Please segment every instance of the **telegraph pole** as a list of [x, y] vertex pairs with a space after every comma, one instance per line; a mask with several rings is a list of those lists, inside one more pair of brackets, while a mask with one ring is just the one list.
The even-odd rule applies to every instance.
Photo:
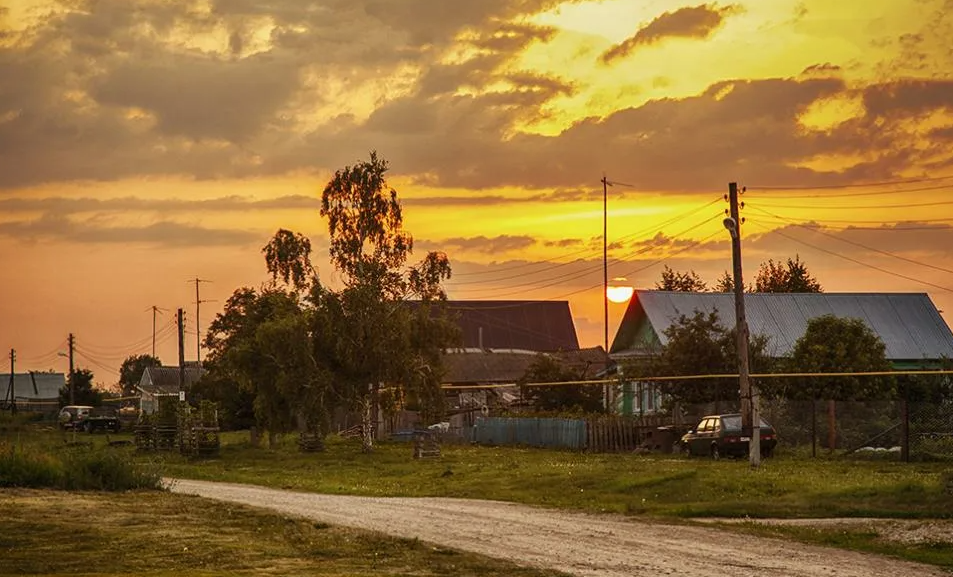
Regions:
[[737, 352], [738, 356], [743, 434], [749, 434], [749, 451], [750, 463], [753, 468], [760, 467], [760, 420], [758, 408], [758, 394], [757, 387], [751, 381], [749, 377], [749, 336], [745, 313], [744, 293], [741, 252], [741, 221], [739, 213], [738, 190], [737, 184], [733, 182], [729, 184], [729, 203], [730, 217], [724, 224], [731, 234], [734, 289], [736, 313]]
[[[604, 173], [602, 180], [604, 197], [603, 216], [603, 263], [604, 283], [603, 287], [604, 329], [604, 344], [605, 352], [608, 356], [609, 348], [609, 312], [608, 289], [607, 228], [607, 191], [609, 183]], [[605, 406], [607, 414], [611, 412], [611, 385], [606, 384], [604, 388]]]
[[69, 332], [68, 339], [68, 348], [69, 370], [69, 395], [70, 405], [75, 405], [74, 379], [74, 352], [75, 338], [73, 334]]
[[178, 308], [177, 312], [178, 340], [179, 377], [178, 381], [180, 396], [182, 391], [184, 391], [185, 382], [184, 333], [184, 313], [182, 308]]
[[149, 309], [146, 309], [147, 311], [151, 310], [153, 314], [152, 333], [152, 357], [156, 359], [156, 319], [157, 315], [168, 309], [164, 309], [153, 304]]
[[10, 349], [10, 383], [9, 388], [11, 401], [10, 406], [11, 414], [15, 415], [17, 411], [15, 393], [15, 366], [16, 354], [15, 349]]
[[212, 281], [201, 279], [197, 277], [187, 282], [195, 282], [196, 306], [196, 359], [199, 364], [201, 363], [201, 346], [200, 313], [200, 304], [204, 302], [213, 302], [211, 301], [204, 301], [200, 299], [199, 292], [199, 284], [203, 282], [210, 282]]

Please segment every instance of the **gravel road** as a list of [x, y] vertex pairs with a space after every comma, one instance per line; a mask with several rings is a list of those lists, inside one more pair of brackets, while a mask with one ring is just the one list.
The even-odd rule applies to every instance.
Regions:
[[623, 577], [687, 576], [694, 577], [783, 577], [907, 577], [950, 577], [939, 569], [871, 555], [805, 545], [793, 542], [745, 536], [706, 527], [665, 525], [638, 521], [619, 516], [595, 515], [538, 508], [504, 502], [439, 498], [378, 498], [293, 492], [246, 485], [175, 479], [171, 484], [171, 491], [270, 509], [292, 516], [430, 542], [435, 544], [510, 560], [520, 564], [555, 569], [578, 576]]

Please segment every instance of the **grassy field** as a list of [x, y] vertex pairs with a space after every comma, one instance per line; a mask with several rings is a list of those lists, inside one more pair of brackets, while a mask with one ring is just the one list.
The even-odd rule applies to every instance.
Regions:
[[[783, 454], [765, 461], [759, 470], [752, 470], [744, 460], [711, 460], [668, 455], [602, 455], [533, 449], [444, 445], [442, 457], [415, 461], [409, 443], [382, 443], [373, 454], [362, 454], [359, 441], [330, 437], [324, 453], [302, 454], [297, 449], [294, 436], [287, 436], [276, 450], [249, 447], [246, 433], [224, 433], [220, 458], [194, 461], [176, 454], [142, 454], [133, 456], [157, 468], [165, 476], [257, 484], [277, 488], [328, 493], [379, 496], [437, 496], [491, 499], [594, 512], [612, 512], [652, 519], [678, 521], [694, 517], [743, 518], [885, 517], [903, 519], [953, 519], [953, 495], [945, 489], [951, 468], [945, 464], [810, 458]], [[903, 544], [892, 542], [871, 531], [796, 527], [767, 527], [743, 524], [728, 529], [891, 555], [953, 568], [953, 547], [949, 543]], [[71, 437], [53, 432], [20, 433], [16, 441], [21, 448], [61, 445]], [[82, 435], [80, 440], [105, 446], [105, 435]], [[114, 450], [133, 452], [131, 446]], [[170, 496], [147, 497], [160, 500]]]
[[92, 574], [104, 576], [254, 575], [387, 576], [462, 576], [511, 575], [519, 577], [556, 577], [560, 573], [524, 568], [478, 555], [435, 547], [418, 541], [399, 539], [265, 513], [255, 509], [157, 491], [111, 494], [103, 493], [0, 489], [0, 575], [35, 575]]
[[437, 496], [493, 499], [580, 510], [664, 517], [824, 517], [845, 516], [953, 518], [953, 496], [945, 491], [940, 479], [945, 465], [795, 458], [782, 456], [765, 461], [761, 469], [752, 471], [744, 460], [714, 461], [676, 456], [600, 455], [546, 450], [444, 445], [441, 458], [414, 461], [410, 443], [384, 443], [371, 455], [362, 454], [358, 442], [331, 438], [325, 453], [300, 454], [289, 437], [278, 450], [249, 448], [244, 434], [225, 435], [220, 459], [194, 462], [173, 454], [166, 458], [163, 468], [167, 476], [249, 483], [297, 490], [379, 496]]

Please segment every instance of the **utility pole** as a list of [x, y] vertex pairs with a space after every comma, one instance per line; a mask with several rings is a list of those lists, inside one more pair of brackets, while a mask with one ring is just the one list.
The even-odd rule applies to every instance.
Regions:
[[199, 284], [203, 282], [210, 282], [212, 281], [201, 279], [197, 277], [187, 282], [195, 282], [196, 306], [196, 360], [200, 365], [201, 361], [201, 341], [200, 314], [200, 304], [204, 302], [213, 302], [211, 301], [204, 301], [200, 299]]
[[741, 221], [739, 213], [738, 190], [737, 184], [733, 182], [729, 184], [729, 202], [730, 218], [725, 220], [724, 224], [731, 234], [734, 290], [736, 311], [736, 330], [742, 417], [742, 433], [749, 436], [749, 451], [750, 463], [753, 468], [760, 467], [760, 420], [758, 408], [758, 390], [749, 377], [749, 336], [745, 313], [744, 292], [741, 252]]
[[184, 313], [182, 308], [178, 308], [177, 313], [178, 337], [178, 349], [179, 371], [178, 388], [180, 395], [185, 388], [185, 372], [184, 333]]
[[147, 311], [151, 310], [153, 314], [152, 331], [152, 357], [156, 359], [156, 319], [157, 315], [167, 310], [153, 304]]
[[70, 405], [75, 405], [74, 376], [74, 352], [75, 338], [73, 334], [69, 332], [68, 339], [68, 348], [69, 370], [69, 395]]
[[10, 383], [9, 387], [10, 393], [10, 406], [11, 414], [15, 415], [17, 411], [15, 393], [15, 366], [16, 354], [15, 349], [10, 349]]
[[[608, 289], [607, 228], [607, 191], [609, 183], [605, 174], [602, 179], [604, 197], [603, 216], [603, 263], [604, 283], [603, 287], [604, 329], [604, 343], [605, 353], [608, 354], [609, 350], [609, 312]], [[604, 397], [606, 413], [609, 414], [611, 410], [611, 385], [604, 385]]]

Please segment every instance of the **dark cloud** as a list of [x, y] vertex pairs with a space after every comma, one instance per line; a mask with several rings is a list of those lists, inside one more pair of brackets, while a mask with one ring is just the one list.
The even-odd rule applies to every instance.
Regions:
[[666, 12], [639, 29], [635, 34], [602, 54], [601, 61], [606, 64], [626, 56], [639, 47], [651, 45], [668, 38], [683, 38], [706, 39], [719, 29], [728, 16], [741, 12], [742, 8], [737, 5], [720, 7], [716, 4], [706, 4], [697, 6], [681, 8], [671, 12]]
[[[557, 135], [521, 134], [514, 127], [543, 118], [553, 100], [576, 90], [561, 78], [538, 75], [515, 68], [515, 51], [550, 38], [552, 30], [508, 20], [556, 4], [548, 1], [489, 0], [451, 9], [436, 0], [408, 0], [404, 2], [326, 0], [315, 3], [281, 0], [218, 2], [209, 13], [189, 2], [135, 6], [119, 0], [103, 0], [54, 18], [0, 51], [0, 189], [71, 180], [112, 180], [140, 176], [176, 175], [199, 179], [318, 173], [356, 162], [374, 148], [391, 161], [395, 176], [408, 177], [416, 184], [486, 190], [503, 187], [527, 187], [539, 192], [515, 200], [491, 193], [466, 199], [407, 197], [406, 204], [490, 205], [507, 203], [595, 200], [601, 196], [595, 181], [604, 170], [642, 190], [681, 191], [722, 190], [727, 179], [753, 184], [816, 186], [890, 178], [913, 169], [947, 164], [939, 155], [945, 132], [935, 132], [933, 150], [918, 150], [917, 120], [953, 104], [953, 82], [941, 79], [901, 79], [857, 87], [834, 75], [805, 74], [797, 78], [722, 81], [694, 96], [653, 100], [600, 118], [584, 118]], [[423, 74], [396, 96], [383, 99], [367, 120], [343, 114], [319, 126], [306, 128], [299, 116], [323, 102], [325, 83], [335, 83], [343, 94], [354, 93], [409, 64]], [[800, 117], [815, 104], [845, 97], [861, 97], [868, 113], [825, 130], [805, 129]], [[222, 55], [170, 46], [163, 40], [175, 34], [221, 32], [224, 26]], [[869, 159], [846, 170], [824, 172], [803, 167], [807, 161], [826, 154]], [[270, 48], [260, 53], [247, 32], [264, 16], [273, 24]], [[479, 55], [459, 62], [444, 58], [451, 44], [466, 41]], [[724, 18], [733, 7], [699, 6]]]
[[802, 71], [802, 75], [816, 75], [820, 76], [840, 73], [843, 67], [827, 62], [820, 64], [814, 64], [807, 67]]
[[509, 251], [526, 249], [537, 244], [537, 240], [531, 237], [523, 235], [503, 235], [492, 237], [481, 236], [474, 237], [459, 237], [440, 240], [428, 240], [417, 242], [420, 246], [441, 250], [448, 253], [455, 251], [470, 251], [490, 254], [501, 253]]
[[67, 215], [79, 213], [136, 212], [182, 213], [205, 212], [237, 212], [275, 210], [320, 210], [320, 202], [319, 198], [300, 195], [290, 195], [272, 199], [262, 200], [251, 200], [245, 197], [231, 196], [201, 200], [128, 197], [101, 199], [88, 197], [74, 198], [55, 197], [33, 198], [16, 198], [0, 199], [0, 213], [7, 214], [30, 212], [52, 212], [58, 215]]
[[574, 238], [567, 238], [554, 241], [547, 241], [543, 244], [548, 247], [553, 247], [564, 248], [582, 245], [584, 241], [582, 239]]
[[105, 226], [93, 220], [78, 222], [59, 216], [48, 215], [35, 220], [6, 222], [0, 223], [0, 235], [27, 242], [46, 241], [59, 241], [84, 244], [144, 244], [167, 247], [181, 247], [244, 245], [262, 241], [264, 235], [244, 230], [226, 229], [214, 229], [167, 221], [158, 222], [139, 227], [121, 226], [117, 227]]

